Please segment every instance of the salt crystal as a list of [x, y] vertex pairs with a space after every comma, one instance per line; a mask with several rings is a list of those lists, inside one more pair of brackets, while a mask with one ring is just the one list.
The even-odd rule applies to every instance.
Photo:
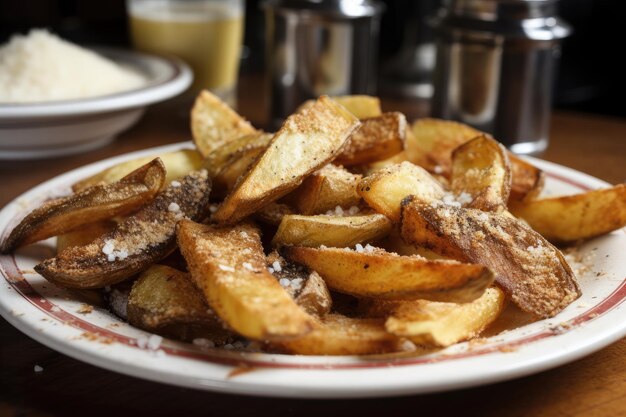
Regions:
[[181, 185], [182, 184], [178, 181], [174, 180], [171, 182], [171, 186], [174, 187], [180, 187]]
[[165, 357], [166, 355], [165, 351], [161, 349], [157, 349], [159, 350], [156, 350], [155, 355], [160, 358]]
[[105, 244], [102, 249], [102, 251], [105, 255], [109, 255], [112, 254], [115, 248], [113, 243], [111, 240], [107, 240], [106, 239]]
[[465, 192], [461, 192], [457, 197], [456, 201], [462, 204], [462, 205], [466, 205], [471, 203], [473, 200], [472, 196], [469, 193]]
[[370, 252], [368, 253], [374, 252], [376, 248], [371, 245], [368, 243], [367, 245], [366, 243], [365, 249], [364, 247], [365, 252]]
[[296, 290], [300, 290], [302, 287], [304, 280], [301, 278], [297, 278], [291, 281], [291, 287]]
[[436, 165], [435, 167], [434, 165], [433, 171], [435, 174], [439, 174], [443, 173], [443, 167], [439, 166], [441, 165]]
[[357, 243], [355, 247], [356, 252], [363, 253], [364, 251], [364, 249], [362, 245], [363, 244]]
[[177, 203], [173, 202], [171, 202], [168, 206], [168, 211], [173, 212], [178, 212], [180, 211], [180, 207]]
[[136, 339], [136, 345], [141, 349], [145, 349], [148, 343], [148, 337], [144, 336], [141, 336]]
[[286, 288], [290, 286], [291, 282], [289, 279], [285, 278], [281, 278], [279, 281], [279, 283], [282, 287]]
[[231, 350], [235, 348], [234, 347], [233, 345], [229, 343], [230, 344], [226, 344], [222, 347], [227, 350]]
[[274, 269], [275, 268], [269, 267], [267, 269], [269, 273], [273, 274], [275, 272]]
[[277, 272], [281, 272], [282, 268], [279, 262], [280, 261], [274, 261], [272, 264], [273, 269]]
[[360, 211], [359, 207], [355, 206], [351, 206], [348, 210], [349, 215], [356, 215]]
[[489, 216], [486, 213], [482, 212], [477, 215], [478, 219], [482, 221], [487, 221], [489, 220]]
[[214, 204], [212, 204], [209, 206], [209, 210], [211, 214], [215, 213], [218, 209], [218, 205]]
[[242, 264], [244, 268], [249, 270], [252, 271], [254, 270], [253, 266], [248, 262], [243, 262], [243, 264]]
[[39, 366], [40, 365], [35, 365], [34, 368], [34, 372], [39, 373], [43, 371], [43, 367]]
[[60, 308], [56, 306], [52, 306], [51, 309], [52, 312], [60, 312], [61, 310]]
[[203, 338], [197, 338], [192, 341], [193, 344], [202, 348], [213, 348], [215, 347], [215, 343], [211, 340]]
[[229, 266], [223, 265], [219, 264], [221, 265], [218, 265], [219, 269], [224, 270], [222, 271], [234, 272], [235, 270], [235, 269]]
[[157, 350], [160, 346], [164, 338], [158, 335], [153, 334], [149, 336], [146, 347], [150, 350]]

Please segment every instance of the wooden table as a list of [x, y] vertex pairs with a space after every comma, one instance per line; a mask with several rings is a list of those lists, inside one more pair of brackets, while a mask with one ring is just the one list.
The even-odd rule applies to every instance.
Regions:
[[[626, 415], [626, 338], [602, 350], [571, 364], [533, 376], [489, 386], [440, 394], [397, 398], [350, 401], [281, 400], [214, 394], [164, 385], [124, 376], [88, 365], [58, 353], [33, 341], [0, 318], [0, 416], [66, 416], [74, 414], [111, 417], [119, 414], [160, 416], [219, 415], [253, 416], [264, 415], [284, 416], [377, 415], [419, 414], [473, 416], [543, 416], [558, 417], [573, 416], [598, 417]], [[110, 145], [92, 153], [46, 161], [11, 163], [0, 163], [0, 207], [38, 183], [68, 170], [103, 158], [153, 146], [181, 141], [189, 139], [188, 121], [180, 111], [170, 106], [162, 106], [150, 110], [141, 122]], [[543, 157], [548, 160], [567, 165], [613, 183], [626, 181], [626, 121], [579, 114], [556, 113], [553, 118], [550, 147]], [[396, 100], [385, 100], [384, 108], [404, 111], [410, 119], [423, 115], [425, 108], [422, 104]], [[257, 101], [240, 103], [240, 111], [258, 125], [262, 119], [261, 107]], [[241, 86], [242, 96], [255, 86], [250, 82]], [[45, 368], [42, 373], [33, 373], [33, 367], [37, 364]]]

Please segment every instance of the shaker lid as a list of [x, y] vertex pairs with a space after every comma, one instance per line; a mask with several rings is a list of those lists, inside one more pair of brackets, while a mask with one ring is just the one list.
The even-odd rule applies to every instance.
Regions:
[[385, 8], [384, 4], [375, 0], [267, 0], [262, 3], [263, 8], [279, 11], [304, 11], [319, 15], [323, 15], [331, 18], [344, 19], [348, 19], [377, 16], [381, 14]]

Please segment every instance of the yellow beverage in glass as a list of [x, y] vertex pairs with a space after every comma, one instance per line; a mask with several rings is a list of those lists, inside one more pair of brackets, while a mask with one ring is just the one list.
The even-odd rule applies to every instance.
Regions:
[[128, 6], [132, 39], [136, 49], [157, 54], [172, 54], [186, 61], [194, 70], [194, 82], [191, 88], [191, 94], [195, 94], [201, 89], [208, 88], [231, 104], [234, 104], [244, 26], [243, 0], [128, 0]]

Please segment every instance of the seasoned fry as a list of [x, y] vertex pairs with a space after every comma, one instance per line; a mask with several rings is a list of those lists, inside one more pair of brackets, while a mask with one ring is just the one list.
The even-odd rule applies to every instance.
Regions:
[[67, 233], [58, 236], [56, 244], [57, 254], [69, 247], [78, 246], [85, 246], [104, 234], [113, 230], [116, 225], [116, 221], [108, 220], [87, 224], [79, 228]]
[[370, 314], [381, 314], [388, 317], [385, 324], [386, 330], [400, 337], [406, 337], [416, 344], [424, 346], [446, 347], [456, 343], [476, 337], [495, 320], [503, 309], [505, 304], [505, 296], [503, 291], [496, 287], [492, 287], [487, 289], [481, 297], [472, 302], [462, 304], [435, 302], [423, 300], [400, 302], [371, 301]]
[[234, 140], [247, 135], [256, 134], [257, 130], [248, 122], [215, 95], [204, 89], [198, 96], [191, 111], [191, 129], [194, 142], [198, 150], [203, 157], [207, 157], [214, 150]]
[[69, 288], [100, 288], [126, 280], [164, 258], [175, 249], [175, 226], [184, 216], [198, 221], [205, 217], [210, 189], [210, 182], [206, 170], [192, 172], [181, 180], [179, 184], [172, 185], [158, 193], [156, 198], [134, 214], [126, 218], [111, 232], [103, 235], [88, 245], [67, 248], [55, 257], [44, 261], [36, 266], [35, 270], [45, 278], [54, 283]]
[[529, 201], [537, 197], [543, 189], [545, 182], [545, 173], [541, 170], [510, 152], [508, 152], [509, 160], [511, 164], [511, 174], [512, 180], [509, 201]]
[[455, 149], [452, 154], [451, 189], [457, 194], [466, 193], [471, 196], [472, 202], [467, 207], [490, 211], [505, 209], [508, 201], [511, 185], [511, 172], [510, 165], [506, 150], [501, 144], [483, 134], [469, 141]]
[[[332, 99], [343, 106], [356, 117], [360, 119], [365, 119], [375, 117], [382, 115], [380, 99], [376, 97], [364, 95], [348, 95], [344, 96], [333, 96]], [[311, 106], [315, 103], [315, 100], [308, 100], [298, 108], [296, 112], [298, 112]]]
[[337, 207], [345, 207], [358, 206], [361, 200], [361, 198], [356, 190], [357, 184], [362, 177], [359, 175], [351, 173], [345, 169], [331, 164], [329, 164], [307, 177], [299, 187], [284, 198], [302, 214], [308, 215], [323, 214]]
[[224, 198], [234, 189], [237, 182], [241, 177], [253, 164], [259, 156], [264, 152], [265, 148], [259, 147], [254, 147], [241, 152], [237, 157], [225, 164], [213, 180], [214, 188], [214, 196], [220, 198]]
[[279, 226], [285, 216], [294, 214], [294, 210], [289, 206], [285, 204], [274, 202], [272, 202], [260, 209], [255, 213], [255, 218], [261, 222], [270, 225], [275, 226]]
[[214, 215], [214, 221], [223, 224], [233, 224], [267, 204], [276, 200], [299, 186], [306, 176], [328, 163], [338, 154], [350, 135], [359, 125], [358, 120], [344, 108], [323, 95], [314, 105], [298, 114], [290, 116], [276, 134], [263, 154], [258, 158], [253, 166], [241, 179], [235, 188], [227, 197]]
[[201, 335], [205, 337], [209, 336], [214, 341], [218, 339], [222, 340], [232, 336], [231, 332], [226, 331], [214, 312], [210, 310], [200, 291], [194, 286], [188, 273], [185, 273], [164, 265], [154, 265], [140, 274], [139, 278], [134, 282], [128, 298], [127, 313], [129, 324], [149, 331], [176, 337], [185, 340], [190, 340]]
[[272, 135], [264, 133], [258, 132], [257, 133], [246, 135], [228, 142], [221, 146], [213, 150], [210, 154], [205, 157], [203, 165], [207, 170], [211, 178], [215, 178], [225, 166], [232, 163], [243, 155], [253, 150], [264, 150], [271, 139]]
[[469, 302], [478, 298], [493, 281], [494, 275], [490, 270], [481, 265], [463, 264], [455, 261], [429, 260], [416, 256], [403, 256], [368, 247], [360, 252], [347, 249], [329, 248], [315, 248], [296, 246], [283, 248], [283, 253], [287, 258], [300, 263], [318, 272], [332, 290], [356, 296], [392, 300], [407, 300], [424, 299], [436, 301]]
[[620, 184], [610, 188], [591, 191], [581, 194], [543, 199], [525, 202], [518, 202], [510, 204], [510, 209], [513, 214], [523, 219], [535, 230], [551, 242], [564, 243], [595, 237], [626, 226], [626, 184]]
[[166, 171], [165, 184], [169, 184], [173, 180], [178, 179], [186, 175], [193, 170], [200, 169], [202, 164], [202, 157], [197, 151], [190, 149], [182, 149], [176, 151], [155, 155], [143, 157], [119, 163], [96, 174], [75, 183], [72, 187], [74, 192], [78, 192], [93, 186], [117, 182], [135, 170], [149, 163], [158, 157], [163, 162]]
[[303, 311], [290, 297], [266, 268], [259, 230], [251, 224], [245, 223], [223, 228], [198, 224], [184, 219], [178, 226], [178, 242], [180, 249], [188, 264], [194, 283], [203, 293], [208, 303], [222, 320], [241, 335], [256, 340], [280, 340], [306, 334], [313, 329], [314, 319]]
[[402, 113], [396, 112], [389, 112], [377, 117], [362, 120], [362, 124], [351, 136], [349, 141], [334, 162], [346, 166], [351, 166], [369, 163], [386, 159], [401, 152], [404, 148], [406, 127], [406, 118]]
[[395, 222], [400, 221], [400, 205], [403, 199], [410, 195], [419, 195], [424, 201], [432, 201], [441, 199], [446, 192], [443, 188], [425, 169], [407, 162], [403, 162], [380, 170], [361, 180], [357, 187], [357, 191], [370, 207]]
[[494, 271], [497, 283], [509, 293], [513, 302], [523, 310], [541, 317], [552, 317], [580, 296], [580, 292], [572, 271], [560, 252], [542, 237], [524, 223], [504, 212], [485, 212], [481, 210], [451, 207], [443, 204], [434, 206], [408, 197], [403, 203], [401, 229], [402, 236], [405, 241], [427, 247], [437, 252], [461, 261], [467, 261], [484, 265]]
[[290, 215], [284, 216], [272, 241], [273, 246], [286, 245], [296, 245], [316, 247], [323, 245], [337, 247], [350, 247], [358, 243], [372, 241], [384, 237], [392, 228], [391, 222], [384, 216], [380, 214], [362, 214], [364, 215], [347, 216], [343, 217], [339, 216], [320, 215], [314, 216]]
[[109, 219], [115, 216], [124, 215], [136, 210], [156, 196], [165, 181], [165, 167], [159, 158], [139, 168], [117, 182], [112, 184], [94, 186], [70, 196], [48, 201], [27, 215], [12, 231], [2, 248], [2, 253], [7, 253], [19, 247], [65, 233], [90, 223]]
[[385, 330], [383, 319], [351, 318], [335, 314], [330, 314], [317, 322], [314, 330], [306, 335], [290, 340], [283, 341], [272, 344], [279, 349], [291, 353], [305, 355], [361, 355], [405, 351], [403, 339], [391, 334]]

